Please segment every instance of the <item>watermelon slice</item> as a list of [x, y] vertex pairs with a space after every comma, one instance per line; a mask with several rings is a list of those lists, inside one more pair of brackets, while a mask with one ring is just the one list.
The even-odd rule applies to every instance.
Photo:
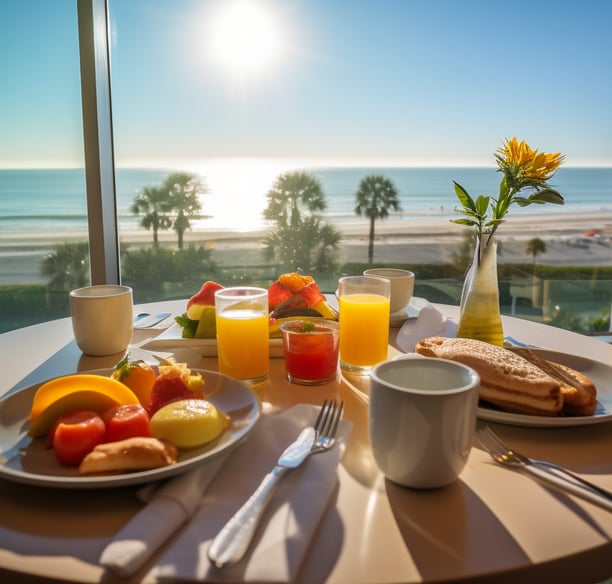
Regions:
[[270, 309], [274, 309], [294, 296], [293, 292], [292, 292], [282, 285], [279, 281], [275, 281], [268, 289], [268, 301]]
[[193, 305], [215, 306], [214, 293], [218, 290], [223, 289], [222, 285], [213, 281], [207, 281], [202, 285], [201, 289], [188, 300], [187, 305], [187, 310]]
[[312, 282], [312, 283], [304, 287], [296, 293], [298, 295], [302, 297], [306, 303], [306, 307], [311, 308], [315, 307], [320, 301], [325, 301], [325, 297], [321, 292], [316, 282]]

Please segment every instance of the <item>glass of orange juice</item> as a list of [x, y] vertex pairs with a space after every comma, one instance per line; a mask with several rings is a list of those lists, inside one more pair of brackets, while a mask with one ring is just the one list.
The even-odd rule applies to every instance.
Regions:
[[388, 356], [390, 306], [390, 283], [388, 279], [372, 276], [347, 276], [339, 280], [338, 288], [340, 338], [339, 356], [341, 368], [346, 371], [365, 374], [376, 364], [386, 360]]
[[269, 335], [268, 294], [266, 289], [254, 287], [230, 287], [215, 291], [217, 351], [220, 372], [231, 377], [250, 383], [258, 383], [264, 381], [269, 375]]

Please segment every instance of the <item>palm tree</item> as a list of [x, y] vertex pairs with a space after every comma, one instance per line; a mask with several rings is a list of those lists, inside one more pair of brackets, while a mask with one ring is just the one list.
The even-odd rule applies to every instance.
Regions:
[[268, 204], [264, 212], [264, 218], [277, 223], [274, 232], [265, 239], [266, 255], [270, 257], [277, 257], [283, 269], [309, 271], [315, 255], [317, 266], [323, 261], [331, 263], [329, 256], [329, 249], [336, 249], [341, 238], [341, 234], [323, 220], [322, 213], [326, 208], [325, 194], [319, 180], [309, 173], [301, 171], [291, 171], [280, 175], [267, 195]]
[[267, 194], [268, 204], [264, 212], [264, 218], [275, 221], [279, 227], [301, 226], [303, 215], [322, 213], [326, 208], [325, 196], [320, 181], [309, 173], [300, 171], [290, 171], [279, 176], [271, 189]]
[[140, 223], [141, 226], [148, 230], [153, 229], [153, 244], [158, 247], [158, 231], [161, 229], [167, 229], [171, 227], [172, 221], [169, 215], [170, 207], [167, 192], [163, 189], [156, 187], [145, 187], [142, 192], [135, 199], [130, 209], [132, 213], [143, 216]]
[[163, 185], [162, 189], [166, 194], [171, 210], [176, 213], [172, 225], [178, 236], [178, 248], [183, 249], [184, 232], [190, 228], [190, 219], [197, 218], [201, 209], [201, 204], [199, 199], [199, 195], [205, 192], [204, 186], [197, 176], [186, 172], [178, 172], [168, 176]]
[[536, 256], [547, 251], [546, 247], [546, 243], [540, 238], [536, 237], [531, 239], [528, 241], [525, 249], [525, 253], [532, 256], [533, 260], [533, 264], [535, 267]]
[[369, 264], [373, 262], [373, 252], [375, 233], [375, 221], [379, 218], [383, 219], [388, 217], [390, 210], [396, 211], [400, 211], [401, 207], [398, 196], [398, 190], [392, 181], [381, 175], [376, 175], [372, 174], [365, 177], [361, 180], [358, 190], [355, 195], [356, 200], [355, 213], [361, 216], [367, 216], [370, 220], [368, 255]]
[[41, 268], [42, 274], [50, 278], [47, 285], [50, 289], [67, 291], [85, 286], [87, 284], [89, 276], [89, 260], [88, 253], [89, 247], [87, 242], [80, 242], [78, 243], [65, 243], [56, 245], [52, 253], [50, 253], [42, 259]]
[[47, 298], [50, 305], [57, 308], [67, 306], [68, 292], [73, 289], [80, 288], [87, 285], [89, 281], [89, 245], [86, 241], [76, 243], [65, 243], [54, 246], [54, 250], [42, 259], [41, 266], [41, 273], [49, 278], [46, 286], [47, 290]]
[[316, 269], [321, 272], [332, 270], [334, 266], [333, 255], [331, 251], [337, 249], [342, 238], [342, 234], [329, 224], [325, 223], [320, 227], [319, 234], [319, 250], [318, 250], [315, 262]]

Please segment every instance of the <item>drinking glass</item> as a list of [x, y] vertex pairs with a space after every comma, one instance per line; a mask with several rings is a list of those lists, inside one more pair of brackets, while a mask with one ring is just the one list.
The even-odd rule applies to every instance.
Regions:
[[265, 380], [269, 372], [269, 337], [268, 294], [266, 289], [254, 287], [231, 287], [215, 291], [215, 298], [218, 360], [220, 372], [234, 378], [251, 383], [257, 383]]
[[319, 320], [315, 322], [307, 320], [296, 320], [282, 323], [280, 327], [282, 335], [287, 379], [294, 383], [305, 385], [318, 385], [332, 381], [337, 377], [339, 329], [337, 321], [328, 320]]
[[384, 278], [372, 276], [347, 276], [339, 280], [338, 289], [340, 336], [339, 356], [341, 368], [346, 371], [363, 374], [368, 373], [372, 366], [387, 359], [389, 335], [390, 301], [390, 281]]

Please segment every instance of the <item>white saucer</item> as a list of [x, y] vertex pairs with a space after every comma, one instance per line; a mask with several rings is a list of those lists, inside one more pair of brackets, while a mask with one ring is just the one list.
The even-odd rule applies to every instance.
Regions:
[[417, 297], [412, 297], [408, 305], [401, 310], [390, 314], [390, 328], [400, 328], [406, 320], [417, 318], [422, 308], [427, 304], [427, 300]]

